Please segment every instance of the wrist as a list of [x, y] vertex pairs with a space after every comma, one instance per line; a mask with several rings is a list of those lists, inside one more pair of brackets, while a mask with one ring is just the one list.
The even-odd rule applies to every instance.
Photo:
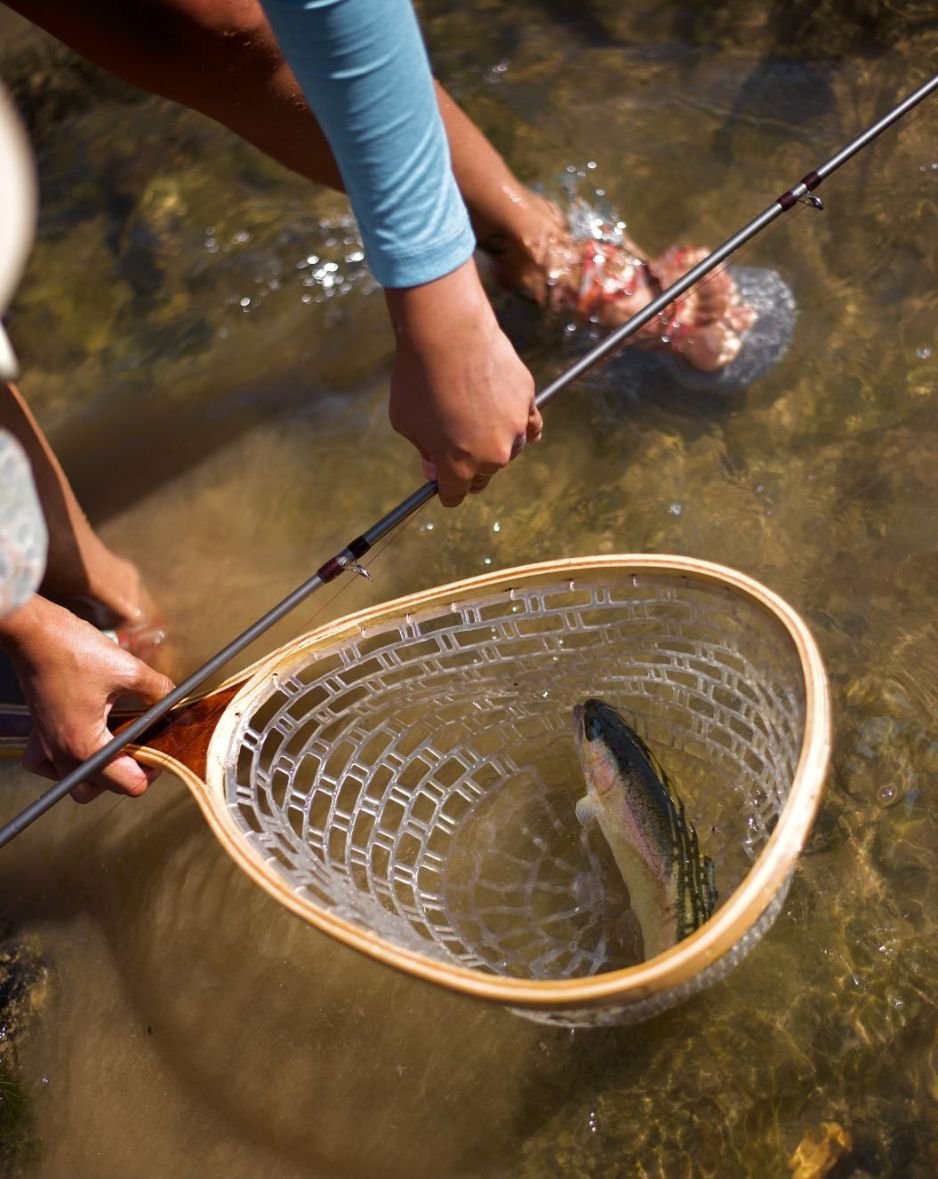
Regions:
[[494, 321], [494, 314], [481, 282], [474, 260], [470, 259], [455, 270], [431, 282], [408, 288], [385, 288], [385, 297], [393, 329], [399, 343], [403, 340], [419, 346], [424, 341], [445, 338], [451, 333], [453, 323], [470, 319], [478, 321], [480, 316]]
[[0, 619], [0, 649], [12, 658], [22, 657], [34, 646], [37, 636], [43, 632], [49, 608], [55, 608], [45, 599], [35, 593], [27, 602], [9, 614]]

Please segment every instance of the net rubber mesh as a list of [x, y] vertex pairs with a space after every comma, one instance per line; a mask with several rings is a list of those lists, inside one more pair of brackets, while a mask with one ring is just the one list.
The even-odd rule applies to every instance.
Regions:
[[572, 707], [588, 696], [601, 696], [621, 711], [659, 756], [714, 862], [721, 905], [740, 887], [780, 820], [800, 763], [806, 723], [805, 669], [790, 632], [764, 604], [711, 577], [595, 565], [571, 573], [507, 574], [449, 595], [440, 592], [302, 643], [268, 663], [236, 700], [215, 736], [226, 814], [267, 870], [284, 880], [310, 914], [328, 914], [416, 960], [550, 986], [558, 981], [622, 977], [622, 992], [597, 1002], [522, 1003], [513, 1009], [534, 1018], [575, 1025], [635, 1021], [671, 1005], [726, 972], [761, 936], [781, 908], [791, 872], [774, 882], [774, 894], [735, 936], [730, 951], [637, 998], [629, 995], [628, 970], [642, 962], [641, 943], [624, 884], [600, 832], [578, 825], [573, 808], [584, 787], [572, 736]]

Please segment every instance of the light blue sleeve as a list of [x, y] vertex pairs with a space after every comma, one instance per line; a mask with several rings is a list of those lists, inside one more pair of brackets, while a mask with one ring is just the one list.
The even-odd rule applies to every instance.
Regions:
[[475, 243], [466, 210], [452, 173], [447, 140], [437, 106], [428, 60], [411, 0], [261, 0], [278, 42], [333, 150], [359, 226], [370, 268], [383, 287], [415, 287], [451, 272], [471, 257]]

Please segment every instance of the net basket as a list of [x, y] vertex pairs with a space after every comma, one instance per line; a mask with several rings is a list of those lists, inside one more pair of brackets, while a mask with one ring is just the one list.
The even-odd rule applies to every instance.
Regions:
[[[775, 595], [741, 573], [686, 557], [604, 556], [525, 566], [450, 585], [372, 608], [323, 627], [264, 660], [228, 706], [211, 740], [205, 782], [191, 783], [216, 834], [243, 868], [281, 903], [333, 937], [399, 970], [542, 1021], [573, 1026], [637, 1022], [660, 1012], [720, 978], [757, 943], [778, 914], [819, 802], [829, 754], [829, 702], [823, 666], [811, 636], [797, 614]], [[601, 696], [620, 710], [653, 748], [681, 796], [715, 867], [719, 901], [713, 917], [692, 935], [650, 961], [640, 961], [624, 885], [600, 833], [579, 827], [573, 809], [584, 788], [572, 736], [572, 705], [589, 696]]]

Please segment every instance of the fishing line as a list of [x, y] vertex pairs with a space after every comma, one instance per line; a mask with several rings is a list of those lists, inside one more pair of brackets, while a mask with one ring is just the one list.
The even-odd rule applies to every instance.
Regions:
[[[113, 738], [0, 829], [0, 847], [6, 844], [80, 783], [103, 768], [118, 752], [138, 739], [156, 721], [200, 687], [230, 661], [317, 590], [347, 570], [357, 570], [363, 557], [438, 494], [436, 481], [427, 481], [371, 526], [328, 559], [310, 577], [157, 702], [129, 724]], [[785, 212], [811, 198], [820, 183], [938, 88], [938, 75], [933, 76], [837, 152], [780, 195], [771, 204], [643, 308], [542, 389], [534, 400], [540, 408], [560, 391], [607, 358], [631, 336]]]
[[[393, 536], [389, 535], [379, 542], [369, 554], [369, 560], [354, 563], [348, 567], [350, 572], [356, 572], [368, 580], [376, 581], [371, 572], [372, 566], [376, 565], [389, 546], [414, 525], [420, 513], [426, 508], [427, 504], [423, 504], [404, 522]], [[293, 630], [300, 633], [309, 629], [312, 623], [321, 617], [336, 600], [352, 587], [354, 582], [346, 581], [339, 585], [331, 596], [325, 599], [321, 607], [304, 616]]]

